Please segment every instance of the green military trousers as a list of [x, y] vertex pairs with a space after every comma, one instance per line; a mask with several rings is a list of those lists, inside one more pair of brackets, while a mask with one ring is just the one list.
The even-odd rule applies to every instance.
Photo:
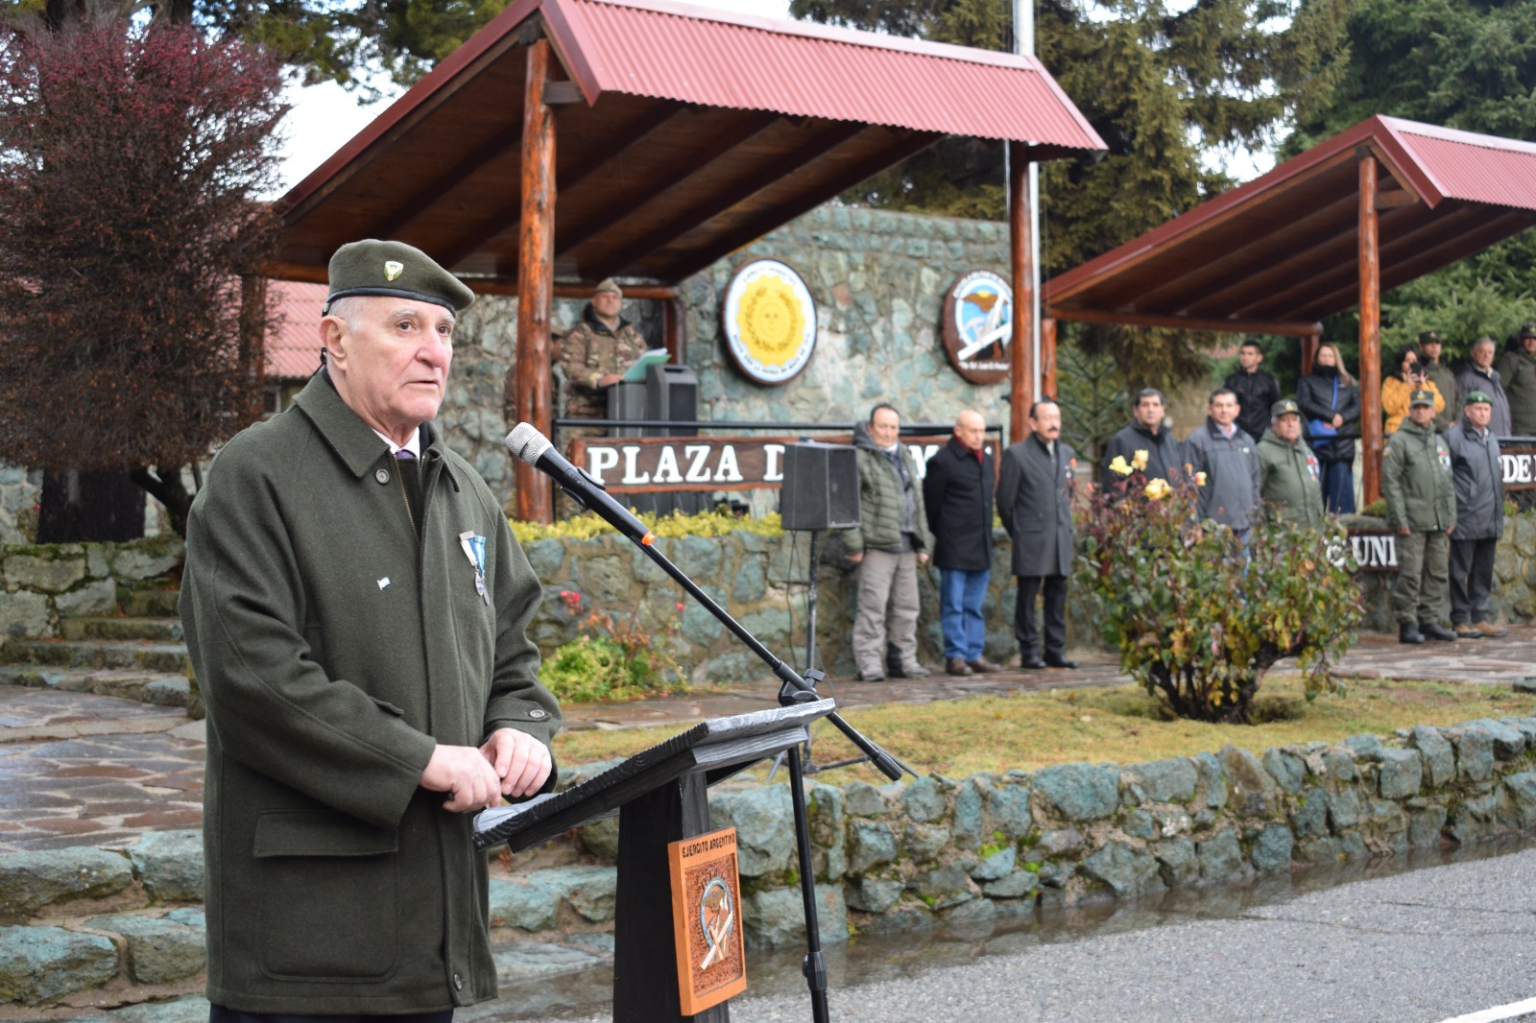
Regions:
[[1391, 596], [1392, 609], [1398, 624], [1439, 623], [1449, 596], [1448, 566], [1449, 550], [1449, 536], [1443, 530], [1417, 531], [1395, 537], [1398, 569]]

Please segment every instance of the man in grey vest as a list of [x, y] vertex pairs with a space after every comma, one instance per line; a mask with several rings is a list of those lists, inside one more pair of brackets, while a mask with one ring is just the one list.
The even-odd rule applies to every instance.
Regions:
[[[1060, 440], [1061, 414], [1057, 403], [1042, 399], [1031, 408], [1029, 437], [1009, 447], [1003, 456], [996, 502], [1002, 523], [1013, 542], [1012, 567], [1018, 583], [1014, 631], [1020, 645], [1022, 666], [1027, 669], [1078, 667], [1066, 657], [1066, 609], [1067, 579], [1072, 570], [1074, 543], [1071, 504], [1077, 468], [1074, 449]], [[1044, 591], [1044, 658], [1035, 619], [1036, 597]]]
[[1508, 633], [1491, 622], [1489, 606], [1497, 544], [1502, 535], [1504, 497], [1500, 445], [1490, 427], [1493, 399], [1481, 390], [1468, 393], [1461, 420], [1446, 431], [1444, 439], [1450, 449], [1456, 501], [1456, 529], [1451, 539], [1449, 563], [1452, 626], [1459, 639], [1500, 638]]

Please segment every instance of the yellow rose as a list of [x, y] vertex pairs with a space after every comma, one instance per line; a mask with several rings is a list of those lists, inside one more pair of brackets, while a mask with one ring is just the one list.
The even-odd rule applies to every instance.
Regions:
[[1148, 462], [1148, 451], [1145, 449], [1138, 449], [1134, 454], [1131, 464], [1135, 470], [1142, 471], [1146, 469]]
[[1149, 482], [1144, 489], [1146, 496], [1154, 500], [1160, 500], [1166, 498], [1171, 492], [1171, 488], [1165, 479], [1157, 478]]
[[1201, 487], [1205, 486], [1207, 479], [1207, 474], [1202, 471], [1195, 474], [1195, 481], [1197, 485]]
[[1111, 471], [1123, 475], [1128, 475], [1133, 471], [1130, 465], [1127, 464], [1123, 456], [1117, 454], [1110, 464]]

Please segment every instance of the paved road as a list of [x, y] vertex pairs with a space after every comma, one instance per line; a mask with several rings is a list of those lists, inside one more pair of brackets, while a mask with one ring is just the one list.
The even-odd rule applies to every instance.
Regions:
[[[1440, 1023], [1479, 1012], [1465, 1023], [1536, 1019], [1529, 1000], [1536, 996], [1536, 848], [1364, 880], [1286, 896], [1287, 882], [1251, 890], [1231, 889], [1120, 908], [1098, 918], [1091, 907], [980, 941], [880, 950], [835, 957], [831, 1019], [848, 1023], [1036, 1023], [1202, 1023], [1206, 1021], [1257, 1023]], [[752, 989], [777, 988], [787, 994], [736, 999], [730, 1007], [733, 1023], [776, 1023], [811, 1019], [808, 1000], [779, 963]], [[1513, 1015], [1482, 1012], [1500, 1006], [1513, 1006]], [[1302, 878], [1291, 891], [1327, 880]]]

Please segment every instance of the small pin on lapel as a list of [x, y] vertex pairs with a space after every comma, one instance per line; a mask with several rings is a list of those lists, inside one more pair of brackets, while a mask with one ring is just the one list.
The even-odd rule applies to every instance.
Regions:
[[381, 578], [377, 581], [378, 586], [381, 591], [390, 585], [391, 581], [388, 576]]

